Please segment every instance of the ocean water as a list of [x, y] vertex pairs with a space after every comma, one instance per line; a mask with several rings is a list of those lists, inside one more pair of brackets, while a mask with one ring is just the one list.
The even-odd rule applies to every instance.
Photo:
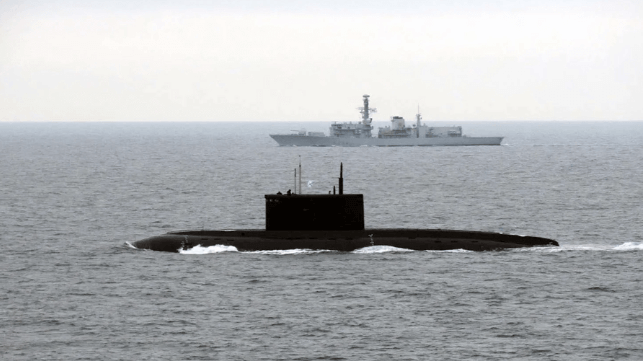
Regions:
[[[461, 122], [465, 135], [502, 135], [506, 138], [500, 147], [320, 148], [279, 147], [267, 135], [306, 127], [310, 131], [328, 131], [325, 123], [0, 123], [0, 359], [13, 360], [517, 360], [643, 360], [643, 184], [643, 122]], [[199, 247], [177, 254], [136, 250], [128, 242], [178, 229], [264, 228], [264, 195], [294, 188], [293, 170], [302, 159], [304, 192], [327, 193], [337, 181], [340, 161], [344, 163], [346, 193], [364, 193], [366, 226], [481, 230], [555, 238], [562, 246], [494, 252], [419, 252], [387, 247], [370, 247], [350, 253], [300, 250], [242, 253], [230, 247]]]

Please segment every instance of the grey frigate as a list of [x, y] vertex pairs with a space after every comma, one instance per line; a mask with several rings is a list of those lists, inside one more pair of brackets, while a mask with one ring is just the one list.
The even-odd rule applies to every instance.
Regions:
[[361, 122], [331, 123], [329, 137], [322, 132], [307, 132], [303, 129], [293, 134], [269, 134], [280, 146], [466, 146], [489, 145], [500, 145], [503, 140], [503, 136], [485, 137], [472, 137], [463, 135], [461, 126], [439, 127], [432, 127], [421, 123], [422, 118], [419, 112], [416, 116], [416, 123], [411, 126], [406, 126], [404, 117], [398, 116], [391, 117], [391, 126], [380, 127], [376, 136], [372, 135], [373, 128], [370, 114], [376, 112], [376, 108], [369, 108], [369, 95], [363, 95], [363, 107], [358, 108], [362, 116]]

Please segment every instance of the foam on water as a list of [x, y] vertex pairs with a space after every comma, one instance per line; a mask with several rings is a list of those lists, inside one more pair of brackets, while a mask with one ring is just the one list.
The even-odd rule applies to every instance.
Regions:
[[[554, 253], [572, 251], [638, 251], [643, 250], [643, 242], [626, 242], [618, 246], [596, 245], [564, 245], [557, 247], [553, 246], [547, 247], [530, 247], [511, 249], [506, 251], [519, 252]], [[190, 249], [186, 250], [179, 249], [179, 253], [193, 255], [232, 252], [238, 252], [237, 248], [233, 246], [219, 245], [204, 247], [198, 245]], [[335, 252], [330, 250], [291, 249], [287, 250], [275, 250], [246, 252], [251, 253], [271, 255], [286, 255], [311, 254], [329, 252]], [[413, 252], [413, 250], [388, 246], [369, 246], [354, 251], [351, 253], [362, 254], [372, 254], [392, 252]], [[441, 253], [469, 253], [474, 251], [459, 249], [453, 249], [451, 250], [428, 250], [424, 252]], [[125, 243], [130, 249], [139, 249], [127, 241]]]
[[617, 246], [607, 245], [562, 245], [558, 247], [554, 246], [542, 247], [530, 247], [513, 249], [510, 251], [521, 252], [553, 253], [571, 251], [630, 251], [643, 250], [643, 242], [625, 242], [625, 243]]
[[370, 247], [366, 247], [358, 249], [351, 253], [366, 254], [382, 253], [393, 252], [413, 252], [413, 250], [403, 248], [399, 248], [391, 246], [368, 246]]
[[334, 251], [326, 250], [321, 250], [301, 249], [291, 249], [287, 250], [276, 250], [260, 251], [246, 252], [249, 253], [259, 254], [274, 255], [291, 255], [308, 254], [312, 254], [328, 252], [332, 252]]
[[627, 242], [623, 244], [615, 247], [614, 246], [614, 250], [622, 251], [643, 250], [643, 242]]
[[424, 252], [439, 253], [471, 253], [475, 251], [473, 251], [462, 249], [452, 249], [450, 250], [427, 250]]
[[562, 246], [555, 246], [533, 247], [527, 247], [521, 248], [507, 249], [507, 251], [514, 252], [524, 252], [547, 253], [555, 253], [569, 251], [578, 251], [605, 250], [608, 248], [601, 249], [598, 247], [591, 246], [569, 245], [564, 245]]
[[220, 245], [216, 245], [207, 247], [203, 247], [200, 244], [187, 250], [179, 249], [179, 253], [184, 254], [193, 255], [210, 254], [215, 253], [234, 252], [238, 252], [237, 248], [233, 246]]

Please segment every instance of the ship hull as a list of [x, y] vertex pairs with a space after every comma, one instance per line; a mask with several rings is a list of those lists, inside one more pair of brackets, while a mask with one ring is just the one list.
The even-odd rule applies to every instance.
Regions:
[[147, 238], [133, 243], [136, 248], [158, 251], [176, 252], [189, 249], [195, 246], [208, 247], [218, 245], [233, 246], [239, 251], [261, 251], [299, 249], [344, 251], [348, 252], [371, 246], [389, 246], [413, 250], [446, 250], [461, 249], [475, 251], [486, 251], [539, 246], [558, 246], [557, 242], [547, 238], [512, 235], [488, 232], [463, 231], [432, 229], [368, 229], [352, 231], [277, 231], [255, 230], [217, 231], [185, 231], [168, 233], [164, 235]]
[[349, 147], [368, 146], [388, 147], [401, 146], [472, 146], [495, 145], [500, 145], [504, 137], [444, 137], [422, 138], [365, 138], [343, 137], [314, 136], [290, 134], [271, 134], [270, 137], [274, 139], [280, 146], [316, 146], [320, 147], [339, 146]]

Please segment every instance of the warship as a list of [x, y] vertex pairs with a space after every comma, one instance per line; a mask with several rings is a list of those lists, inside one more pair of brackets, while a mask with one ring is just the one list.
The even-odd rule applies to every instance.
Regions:
[[343, 183], [343, 165], [340, 165], [340, 174], [337, 193], [334, 185], [330, 194], [301, 194], [301, 164], [299, 170], [299, 193], [296, 192], [297, 184], [295, 172], [295, 192], [278, 193], [265, 195], [265, 208], [266, 224], [265, 229], [209, 230], [175, 231], [133, 242], [132, 246], [137, 248], [157, 251], [178, 252], [198, 246], [204, 247], [219, 246], [233, 246], [239, 251], [265, 251], [299, 249], [341, 251], [348, 252], [371, 246], [387, 246], [411, 250], [448, 250], [461, 249], [475, 251], [489, 251], [515, 248], [541, 246], [559, 246], [555, 240], [545, 238], [489, 232], [436, 229], [366, 229], [364, 222], [364, 203], [362, 194], [344, 194]]
[[418, 108], [416, 116], [416, 123], [411, 126], [406, 126], [404, 117], [398, 116], [391, 117], [391, 126], [380, 127], [375, 138], [372, 133], [373, 128], [370, 114], [376, 112], [375, 108], [369, 108], [369, 95], [363, 95], [363, 107], [358, 108], [362, 116], [361, 122], [335, 123], [331, 124], [328, 137], [322, 132], [308, 132], [304, 129], [299, 130], [294, 134], [269, 134], [280, 146], [380, 146], [384, 147], [391, 146], [463, 146], [500, 145], [504, 137], [499, 136], [491, 137], [470, 137], [462, 134], [462, 126], [440, 127], [431, 127], [421, 123], [422, 118]]

